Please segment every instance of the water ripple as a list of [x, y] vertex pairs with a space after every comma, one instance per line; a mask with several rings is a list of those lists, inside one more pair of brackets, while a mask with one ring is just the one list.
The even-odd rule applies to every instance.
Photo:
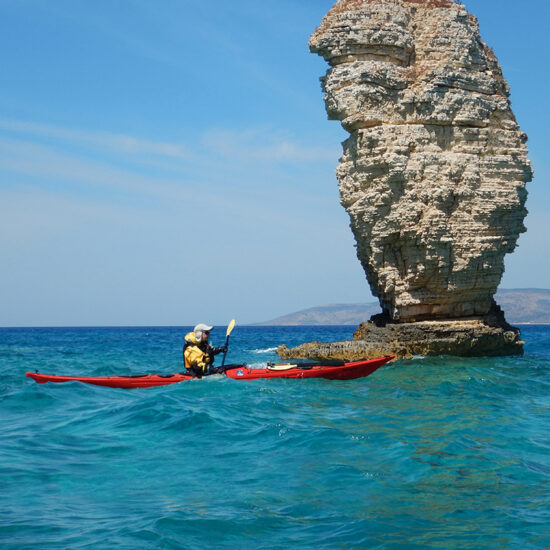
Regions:
[[[533, 327], [524, 331], [528, 352], [525, 357], [473, 359], [426, 358], [394, 363], [366, 379], [340, 382], [320, 380], [263, 380], [247, 383], [216, 377], [152, 389], [121, 391], [78, 384], [38, 385], [23, 376], [29, 362], [40, 369], [63, 373], [167, 372], [180, 370], [169, 354], [180, 346], [180, 332], [170, 329], [104, 329], [10, 334], [0, 346], [2, 354], [0, 397], [0, 545], [6, 549], [36, 548], [123, 549], [146, 548], [408, 548], [501, 548], [537, 550], [550, 547], [550, 447], [547, 436], [550, 423], [550, 329]], [[235, 333], [234, 349], [251, 363], [258, 357], [249, 344], [255, 338], [254, 350], [270, 350], [286, 337], [288, 329], [250, 328], [246, 338]], [[315, 340], [314, 329], [308, 327], [301, 335]]]

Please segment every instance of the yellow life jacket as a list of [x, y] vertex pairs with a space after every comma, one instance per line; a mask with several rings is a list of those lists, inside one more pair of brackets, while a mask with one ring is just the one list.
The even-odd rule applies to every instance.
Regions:
[[196, 339], [194, 330], [185, 336], [185, 344], [184, 353], [185, 367], [190, 368], [192, 367], [201, 369], [203, 373], [206, 373], [207, 367], [212, 363], [212, 357], [208, 352], [210, 347], [207, 342], [202, 343]]

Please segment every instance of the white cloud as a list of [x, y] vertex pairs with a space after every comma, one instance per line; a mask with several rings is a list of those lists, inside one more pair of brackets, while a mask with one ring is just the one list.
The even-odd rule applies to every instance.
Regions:
[[[187, 296], [185, 289], [198, 287], [205, 280], [213, 302], [226, 303], [228, 290], [223, 284], [229, 277], [235, 304], [251, 319], [258, 318], [266, 285], [275, 287], [298, 275], [287, 266], [307, 263], [306, 277], [314, 277], [326, 263], [325, 247], [344, 250], [334, 244], [350, 238], [344, 214], [339, 205], [332, 167], [336, 155], [263, 130], [210, 132], [194, 141], [192, 145], [163, 142], [115, 133], [105, 133], [0, 119], [0, 236], [0, 254], [6, 267], [0, 275], [4, 311], [0, 324], [49, 324], [104, 323], [106, 318], [116, 323], [157, 322], [146, 315], [158, 308], [173, 312], [165, 318], [178, 320], [182, 301], [189, 311], [206, 307], [201, 299]], [[185, 252], [189, 246], [200, 245], [194, 263], [190, 266]], [[304, 250], [303, 238], [307, 234], [308, 250]], [[173, 292], [177, 290], [180, 302], [174, 302]], [[99, 303], [102, 315], [95, 314]], [[250, 297], [243, 302], [239, 295]]]
[[[12, 120], [0, 119], [0, 174], [4, 173], [4, 184], [30, 196], [37, 188], [62, 198], [68, 196], [116, 205], [133, 204], [147, 210], [198, 212], [213, 213], [234, 219], [238, 217], [259, 222], [277, 224], [284, 215], [289, 225], [301, 225], [300, 219], [315, 219], [317, 213], [333, 208], [338, 211], [336, 187], [331, 168], [333, 155], [330, 149], [308, 147], [266, 131], [252, 130], [239, 132], [221, 131], [209, 132], [191, 148], [177, 143], [163, 142], [118, 134], [76, 130], [59, 126]], [[83, 145], [75, 150], [75, 142]], [[287, 199], [292, 192], [292, 202]], [[319, 185], [324, 179], [326, 186]]]
[[5, 119], [0, 119], [0, 129], [11, 133], [24, 134], [29, 136], [53, 139], [68, 142], [75, 142], [111, 152], [126, 153], [137, 155], [151, 155], [186, 160], [195, 160], [193, 153], [181, 144], [149, 140], [132, 136], [102, 132], [76, 130], [53, 125], [47, 125], [29, 122]]
[[216, 130], [207, 132], [203, 137], [204, 144], [210, 149], [222, 157], [235, 159], [241, 162], [253, 163], [258, 162], [304, 164], [325, 163], [329, 160], [335, 164], [340, 152], [338, 147], [328, 147], [308, 146], [292, 140], [283, 138], [266, 130], [251, 129], [239, 132], [226, 130]]
[[341, 151], [339, 146], [322, 147], [306, 145], [265, 129], [251, 129], [236, 131], [220, 129], [207, 131], [201, 136], [196, 136], [193, 147], [179, 143], [158, 141], [121, 134], [102, 132], [77, 130], [58, 126], [0, 118], [0, 129], [10, 133], [21, 134], [36, 138], [44, 138], [86, 145], [114, 153], [125, 153], [138, 156], [147, 155], [193, 162], [212, 162], [211, 153], [213, 152], [222, 157], [247, 161], [303, 163], [331, 162], [335, 163]]
[[[32, 178], [35, 185], [53, 188], [57, 185], [70, 186], [73, 193], [87, 193], [92, 187], [105, 194], [112, 190], [148, 197], [167, 198], [180, 196], [185, 192], [198, 196], [207, 192], [212, 197], [230, 198], [253, 192], [259, 202], [267, 195], [271, 197], [291, 190], [297, 200], [315, 201], [336, 189], [333, 170], [338, 155], [337, 148], [308, 146], [266, 130], [252, 129], [238, 132], [226, 130], [208, 131], [193, 141], [192, 145], [154, 140], [114, 133], [87, 131], [23, 121], [0, 119], [0, 171]], [[319, 181], [327, 181], [327, 186], [319, 186]]]

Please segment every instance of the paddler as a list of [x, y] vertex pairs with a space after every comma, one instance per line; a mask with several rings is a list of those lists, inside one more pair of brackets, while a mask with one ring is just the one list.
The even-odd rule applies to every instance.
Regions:
[[227, 347], [212, 347], [209, 343], [210, 332], [214, 327], [201, 323], [194, 327], [193, 331], [188, 333], [185, 337], [185, 342], [183, 348], [183, 355], [184, 365], [188, 372], [195, 377], [200, 378], [205, 375], [212, 374], [216, 372], [213, 366], [215, 355], [227, 351]]

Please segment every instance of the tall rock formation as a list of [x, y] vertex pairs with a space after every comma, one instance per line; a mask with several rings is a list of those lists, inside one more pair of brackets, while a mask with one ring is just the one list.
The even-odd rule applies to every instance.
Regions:
[[438, 320], [462, 320], [473, 317], [485, 324], [501, 325], [505, 333], [511, 330], [492, 300], [504, 272], [504, 255], [513, 251], [524, 225], [526, 193], [525, 185], [533, 176], [525, 145], [527, 138], [518, 126], [510, 106], [508, 87], [493, 51], [480, 38], [478, 22], [461, 4], [442, 0], [338, 0], [309, 40], [311, 51], [324, 57], [331, 67], [322, 81], [328, 115], [350, 133], [337, 171], [342, 205], [347, 209], [357, 244], [357, 253], [374, 295], [379, 299], [387, 322], [399, 324]]

